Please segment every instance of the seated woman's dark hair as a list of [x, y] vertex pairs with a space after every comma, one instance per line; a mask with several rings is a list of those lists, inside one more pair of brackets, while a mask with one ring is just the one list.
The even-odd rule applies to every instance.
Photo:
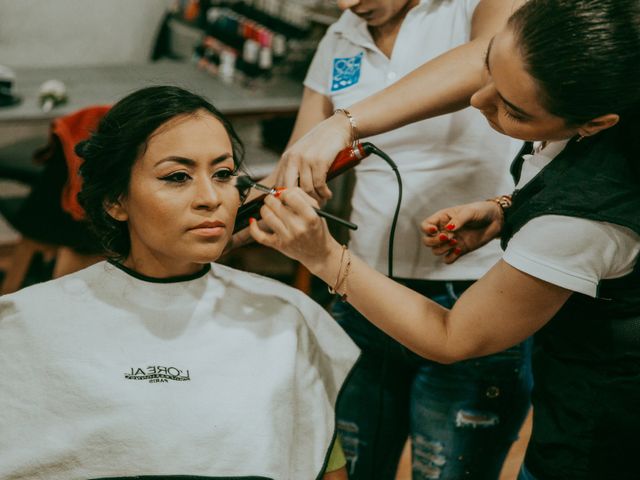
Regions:
[[637, 125], [640, 100], [640, 0], [530, 0], [512, 15], [508, 24], [514, 34], [528, 71], [540, 86], [541, 101], [549, 112], [566, 120], [568, 126], [580, 125], [601, 115], [612, 113], [620, 115], [621, 123]]
[[88, 140], [79, 143], [75, 149], [77, 155], [84, 159], [80, 171], [83, 181], [83, 187], [77, 198], [85, 211], [87, 220], [101, 241], [107, 256], [120, 260], [126, 258], [130, 249], [129, 231], [126, 222], [115, 221], [105, 210], [108, 205], [115, 202], [127, 193], [132, 169], [135, 162], [145, 151], [150, 135], [163, 124], [177, 116], [193, 114], [202, 109], [210, 113], [221, 122], [230, 138], [234, 162], [237, 170], [241, 165], [244, 151], [242, 143], [229, 121], [209, 102], [200, 96], [175, 86], [155, 86], [139, 90], [127, 96], [115, 104], [102, 119], [97, 129]]

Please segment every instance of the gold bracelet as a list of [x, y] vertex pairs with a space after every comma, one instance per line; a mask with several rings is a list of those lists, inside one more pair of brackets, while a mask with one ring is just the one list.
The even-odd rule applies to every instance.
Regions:
[[[347, 292], [348, 286], [347, 281], [350, 270], [351, 262], [351, 255], [346, 245], [342, 245], [342, 251], [339, 268], [336, 281], [333, 287], [329, 285], [327, 286], [329, 293], [339, 295], [342, 301], [346, 301], [347, 297]], [[341, 295], [340, 291], [344, 291]], [[346, 262], [344, 261], [346, 256]]]
[[334, 111], [334, 114], [339, 113], [344, 114], [347, 118], [350, 124], [351, 130], [351, 142], [353, 146], [359, 141], [359, 135], [356, 121], [352, 115], [349, 111], [345, 109], [339, 108]]
[[328, 289], [329, 293], [333, 294], [337, 294], [337, 289], [339, 285], [344, 261], [345, 253], [347, 249], [346, 245], [342, 245], [342, 250], [339, 268], [338, 271], [334, 285], [334, 287], [329, 286], [328, 284]]
[[[336, 290], [338, 290], [338, 294], [343, 302], [347, 302], [347, 291], [349, 286], [348, 282], [349, 276], [349, 272], [351, 269], [351, 251], [347, 250], [346, 252], [347, 256], [347, 264], [344, 268], [344, 275], [342, 278], [342, 282], [337, 286]], [[344, 288], [341, 296], [339, 291], [342, 287], [343, 282], [344, 284]]]
[[500, 195], [500, 196], [488, 199], [487, 200], [487, 201], [491, 201], [496, 203], [500, 206], [503, 211], [511, 207], [512, 205], [512, 196], [510, 195]]

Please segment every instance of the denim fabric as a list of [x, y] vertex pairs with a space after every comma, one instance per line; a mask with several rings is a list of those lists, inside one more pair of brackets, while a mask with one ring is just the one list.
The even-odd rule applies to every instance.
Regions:
[[[350, 480], [375, 480], [394, 479], [398, 461], [407, 437], [411, 435], [413, 479], [459, 480], [465, 478], [477, 480], [498, 478], [504, 460], [528, 412], [532, 382], [530, 360], [531, 340], [491, 356], [463, 361], [452, 365], [443, 365], [421, 358], [399, 344], [370, 323], [348, 304], [337, 301], [333, 308], [333, 316], [362, 350], [362, 355], [342, 393], [338, 407], [338, 426], [347, 460]], [[454, 292], [450, 284], [446, 284], [445, 293], [431, 298], [450, 308], [461, 292]]]
[[521, 469], [517, 478], [517, 480], [539, 480], [529, 472], [524, 463], [521, 467]]

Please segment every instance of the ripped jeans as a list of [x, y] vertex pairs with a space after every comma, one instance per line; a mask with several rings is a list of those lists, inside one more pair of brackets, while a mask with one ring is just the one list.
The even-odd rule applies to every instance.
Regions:
[[[531, 339], [507, 350], [490, 356], [444, 365], [421, 358], [402, 346], [370, 323], [348, 304], [336, 301], [332, 315], [362, 349], [362, 355], [340, 397], [338, 407], [338, 426], [351, 480], [394, 480], [400, 454], [409, 435], [412, 442], [412, 479], [460, 480], [466, 478], [475, 480], [498, 479], [503, 462], [528, 412], [532, 382], [530, 357]], [[449, 308], [470, 282], [427, 282], [435, 285], [428, 296]]]

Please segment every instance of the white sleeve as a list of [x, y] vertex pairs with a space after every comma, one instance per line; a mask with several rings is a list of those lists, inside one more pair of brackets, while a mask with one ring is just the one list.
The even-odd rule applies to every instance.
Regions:
[[547, 215], [533, 219], [520, 229], [511, 239], [503, 257], [505, 262], [517, 269], [545, 281], [573, 291], [596, 297], [599, 280], [621, 277], [628, 274], [633, 270], [640, 251], [640, 235], [627, 228], [617, 225], [580, 218], [555, 215]]
[[309, 88], [319, 93], [328, 97], [330, 95], [331, 75], [333, 58], [333, 54], [335, 50], [335, 35], [330, 28], [320, 42], [315, 53], [303, 83], [305, 87]]

